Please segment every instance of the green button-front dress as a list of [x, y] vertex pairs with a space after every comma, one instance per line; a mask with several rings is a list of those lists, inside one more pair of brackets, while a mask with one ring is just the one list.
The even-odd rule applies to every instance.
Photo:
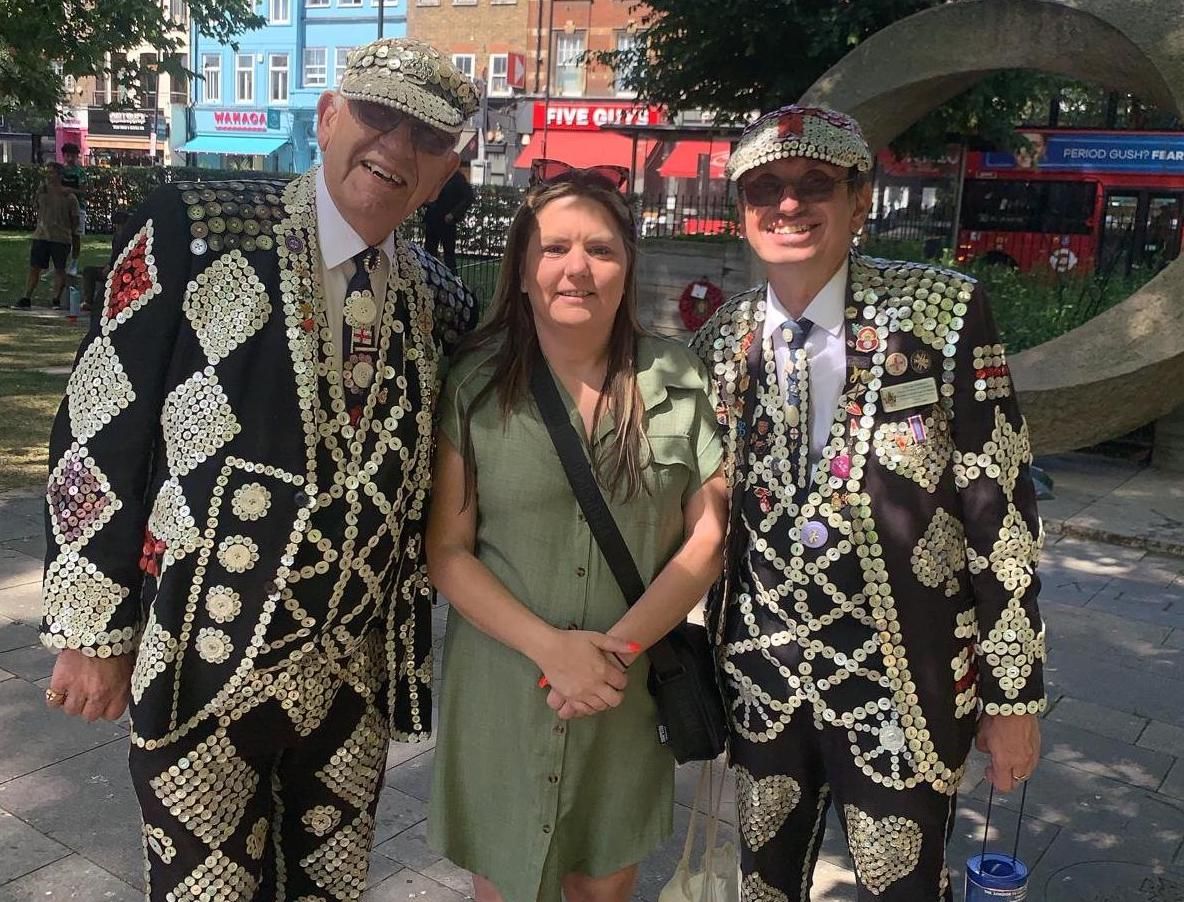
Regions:
[[[655, 704], [646, 689], [648, 661], [644, 655], [632, 666], [623, 704], [607, 712], [564, 723], [547, 707], [537, 667], [526, 657], [480, 632], [454, 611], [446, 632], [442, 694], [429, 821], [429, 842], [454, 863], [493, 881], [508, 902], [559, 901], [561, 876], [572, 871], [601, 877], [641, 860], [671, 834], [674, 761], [657, 740]], [[473, 414], [472, 433], [478, 473], [477, 556], [523, 604], [555, 627], [607, 631], [626, 611], [625, 601], [582, 516], [536, 406], [528, 397], [504, 423], [492, 393]], [[683, 541], [683, 505], [720, 466], [722, 451], [703, 367], [683, 345], [663, 339], [642, 337], [638, 349], [638, 385], [647, 413], [647, 433], [653, 456], [644, 474], [652, 491], [626, 503], [610, 499], [608, 504], [647, 584], [676, 552]], [[459, 359], [450, 372], [442, 404], [442, 429], [454, 446], [460, 449], [462, 413], [493, 374], [486, 352]], [[579, 434], [584, 430], [574, 402], [560, 389]], [[593, 443], [611, 442], [612, 422], [599, 427]]]

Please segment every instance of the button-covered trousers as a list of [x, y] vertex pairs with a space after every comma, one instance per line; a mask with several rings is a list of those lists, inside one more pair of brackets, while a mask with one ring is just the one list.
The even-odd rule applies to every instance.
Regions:
[[389, 736], [384, 685], [372, 691], [343, 682], [319, 725], [306, 736], [299, 735], [278, 701], [269, 700], [237, 720], [222, 718], [159, 750], [132, 748], [129, 767], [142, 810], [148, 892], [150, 902], [258, 902], [360, 899], [364, 890], [375, 824], [375, 811], [384, 774]]
[[731, 748], [736, 775], [741, 835], [742, 902], [809, 902], [813, 872], [823, 839], [828, 810], [833, 804], [845, 834], [855, 869], [858, 902], [953, 902], [946, 864], [946, 845], [952, 830], [956, 796], [939, 793], [926, 784], [906, 791], [886, 788], [870, 780], [853, 762], [845, 732], [831, 727], [816, 728], [810, 709], [801, 707], [775, 741], [754, 744], [733, 736]]

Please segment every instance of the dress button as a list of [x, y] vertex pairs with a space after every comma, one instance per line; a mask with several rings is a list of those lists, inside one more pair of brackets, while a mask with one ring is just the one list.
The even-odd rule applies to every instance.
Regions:
[[575, 572], [578, 577], [583, 577], [587, 574], [585, 568], [581, 567], [577, 567]]
[[549, 784], [557, 784], [559, 781], [559, 776], [556, 774], [552, 774], [547, 777]]
[[294, 500], [298, 507], [303, 507], [307, 505], [309, 501], [309, 495], [302, 490], [296, 492], [294, 496]]
[[554, 726], [553, 731], [556, 735], [563, 735], [566, 731], [565, 724], [558, 724]]
[[544, 824], [542, 827], [542, 832], [545, 834], [550, 834], [551, 830], [551, 826], [548, 824]]

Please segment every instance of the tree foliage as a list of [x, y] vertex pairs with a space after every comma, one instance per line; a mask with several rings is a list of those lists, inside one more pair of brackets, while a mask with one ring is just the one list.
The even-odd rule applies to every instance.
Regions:
[[[795, 100], [857, 44], [896, 21], [923, 10], [957, 0], [652, 0], [634, 7], [640, 19], [636, 43], [629, 49], [596, 54], [596, 60], [617, 69], [619, 78], [643, 100], [661, 104], [673, 111], [709, 109], [724, 121], [742, 121], [751, 111], [772, 109]], [[1014, 127], [1024, 122], [1046, 122], [1051, 98], [1074, 90], [1082, 103], [1104, 94], [1049, 75], [1019, 70], [996, 73], [922, 119], [893, 143], [898, 152], [932, 157], [944, 153], [952, 135], [1011, 148], [1017, 144]]]
[[[125, 53], [145, 45], [158, 55], [160, 70], [178, 76], [184, 73], [184, 61], [175, 57], [185, 42], [187, 27], [170, 17], [166, 0], [0, 0], [0, 115], [31, 114], [48, 117], [64, 98], [62, 81], [53, 65], [60, 64], [61, 76], [108, 76], [126, 92], [141, 90], [154, 82], [156, 72], [145, 71], [137, 58], [123, 58]], [[264, 19], [254, 14], [252, 0], [188, 0], [189, 17], [202, 33], [221, 42], [230, 42], [236, 34], [264, 25]]]

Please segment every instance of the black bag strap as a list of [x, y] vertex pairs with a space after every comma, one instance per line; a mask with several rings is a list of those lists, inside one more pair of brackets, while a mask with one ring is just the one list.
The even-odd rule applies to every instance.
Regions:
[[[583, 450], [581, 441], [568, 415], [546, 361], [540, 357], [532, 368], [530, 380], [531, 390], [575, 497], [587, 521], [594, 538], [624, 596], [627, 605], [632, 606], [645, 593], [645, 585], [633, 558], [597, 483], [589, 460]], [[684, 670], [664, 638], [647, 650], [652, 664], [661, 679], [666, 679]]]
[[589, 461], [583, 450], [581, 441], [568, 415], [548, 366], [542, 358], [531, 368], [531, 389], [575, 497], [586, 519], [595, 539], [629, 606], [639, 600], [645, 590], [645, 585], [630, 552], [596, 481]]

